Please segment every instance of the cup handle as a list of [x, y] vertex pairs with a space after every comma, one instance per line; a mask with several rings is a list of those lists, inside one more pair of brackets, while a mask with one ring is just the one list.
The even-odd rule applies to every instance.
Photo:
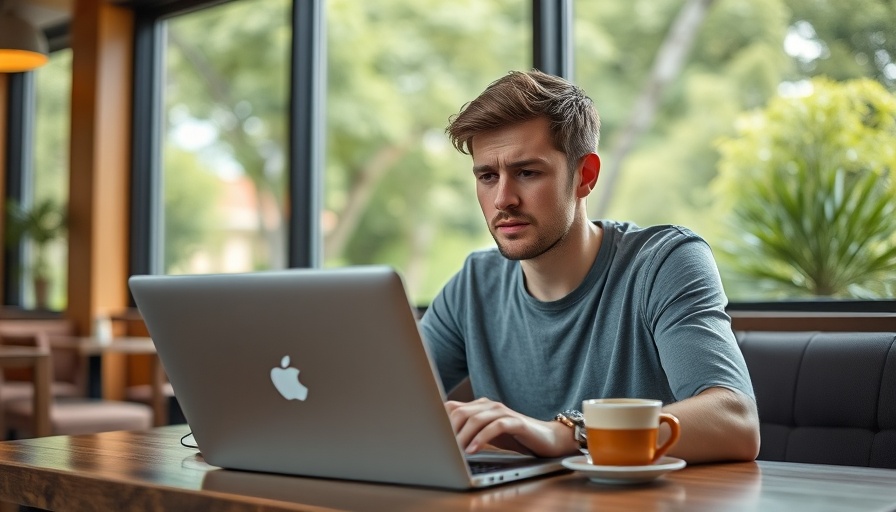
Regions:
[[680, 424], [678, 419], [674, 415], [667, 413], [661, 413], [659, 417], [659, 423], [667, 423], [670, 428], [670, 433], [669, 437], [664, 444], [657, 449], [653, 458], [652, 463], [654, 463], [662, 457], [677, 441], [680, 435]]

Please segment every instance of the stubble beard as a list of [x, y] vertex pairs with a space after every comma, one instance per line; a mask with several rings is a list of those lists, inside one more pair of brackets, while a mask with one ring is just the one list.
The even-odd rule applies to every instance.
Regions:
[[[529, 260], [537, 258], [549, 252], [562, 243], [566, 238], [572, 228], [572, 222], [566, 222], [565, 229], [560, 229], [557, 233], [538, 234], [533, 242], [521, 247], [513, 247], [514, 243], [502, 243], [497, 234], [496, 229], [490, 225], [490, 232], [496, 244], [499, 251], [506, 259], [516, 261]], [[532, 228], [538, 227], [530, 219], [529, 221]], [[558, 224], [562, 222], [560, 219], [556, 219]]]

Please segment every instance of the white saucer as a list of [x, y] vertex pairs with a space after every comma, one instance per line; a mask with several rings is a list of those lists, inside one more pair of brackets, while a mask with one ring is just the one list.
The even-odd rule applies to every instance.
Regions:
[[687, 464], [684, 460], [667, 456], [661, 457], [655, 464], [643, 466], [601, 466], [590, 464], [585, 456], [572, 456], [561, 461], [564, 467], [585, 474], [591, 481], [604, 484], [635, 484], [649, 482], [669, 472], [684, 468]]

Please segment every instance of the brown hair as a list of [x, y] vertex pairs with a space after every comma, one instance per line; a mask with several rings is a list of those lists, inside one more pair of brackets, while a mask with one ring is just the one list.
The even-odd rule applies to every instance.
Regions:
[[599, 138], [600, 119], [592, 101], [582, 89], [559, 77], [533, 70], [527, 72], [513, 71], [492, 83], [476, 98], [462, 107], [459, 113], [451, 116], [446, 132], [455, 148], [462, 153], [472, 155], [472, 140], [475, 135], [503, 127], [541, 117], [549, 119], [551, 140], [557, 149], [567, 155], [569, 169], [574, 169], [579, 158], [596, 150]]

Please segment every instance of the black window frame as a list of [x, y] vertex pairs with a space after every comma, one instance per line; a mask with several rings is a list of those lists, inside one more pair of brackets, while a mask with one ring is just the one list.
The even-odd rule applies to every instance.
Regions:
[[[326, 56], [324, 52], [326, 35], [325, 0], [293, 0], [293, 36], [290, 63], [289, 107], [290, 149], [288, 164], [289, 222], [287, 265], [294, 268], [320, 266], [322, 259], [319, 214], [321, 201], [320, 184], [323, 178], [325, 145]], [[161, 273], [161, 236], [159, 140], [161, 117], [161, 100], [159, 86], [161, 82], [162, 22], [175, 16], [237, 0], [127, 0], [123, 3], [135, 10], [135, 43], [131, 234], [129, 267], [131, 275]], [[532, 0], [533, 68], [567, 78], [574, 77], [573, 0]], [[727, 309], [742, 311], [877, 312], [896, 312], [896, 298], [873, 300], [793, 300], [758, 302], [731, 302]]]
[[[7, 205], [11, 201], [22, 203], [24, 198], [30, 197], [33, 189], [34, 129], [36, 118], [36, 91], [34, 71], [8, 74], [6, 157], [5, 158], [5, 192], [3, 204]], [[11, 247], [3, 241], [4, 263], [2, 273], [3, 285], [3, 306], [23, 308], [25, 284], [20, 271], [25, 259], [23, 242]], [[70, 48], [70, 23], [64, 22], [42, 29], [47, 40], [50, 54]]]
[[[325, 41], [324, 0], [292, 0], [292, 50], [290, 54], [289, 140], [291, 141], [287, 165], [289, 201], [287, 243], [287, 266], [291, 268], [314, 267], [320, 265], [321, 257], [319, 206], [319, 182], [323, 169], [325, 145], [323, 138], [325, 119], [324, 105], [326, 61], [323, 48]], [[162, 58], [165, 22], [172, 17], [228, 3], [220, 0], [202, 1], [191, 0], [171, 1], [136, 1], [135, 13], [134, 104], [133, 109], [131, 230], [129, 271], [130, 275], [162, 273], [162, 196], [160, 138], [162, 117], [161, 78], [163, 71]]]

